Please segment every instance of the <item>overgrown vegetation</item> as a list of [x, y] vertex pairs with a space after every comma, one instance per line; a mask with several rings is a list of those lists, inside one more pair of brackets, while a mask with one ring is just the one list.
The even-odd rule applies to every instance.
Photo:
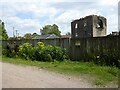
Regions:
[[89, 62], [84, 62], [70, 61], [66, 60], [61, 62], [61, 61], [48, 62], [34, 61], [33, 61], [29, 59], [29, 60], [18, 58], [11, 58], [3, 56], [2, 59], [3, 62], [7, 62], [15, 64], [27, 65], [39, 67], [37, 68], [41, 69], [45, 69], [56, 72], [68, 75], [71, 75], [79, 77], [79, 76], [84, 78], [88, 80], [91, 84], [91, 81], [93, 85], [97, 85], [98, 87], [100, 84], [100, 87], [105, 87], [108, 83], [109, 85], [107, 86], [112, 87], [118, 87], [118, 68], [114, 67], [103, 66], [99, 66], [91, 62], [87, 63]]
[[[56, 46], [48, 45], [47, 46], [42, 43], [43, 42], [38, 42], [36, 46], [33, 47], [32, 45], [28, 43], [24, 43], [24, 44], [18, 47], [18, 50], [10, 50], [10, 48], [6, 50], [7, 49], [3, 49], [3, 54], [7, 56], [13, 57], [18, 56], [27, 60], [29, 59], [33, 60], [42, 61], [57, 61], [55, 60], [60, 61], [62, 61], [66, 59], [68, 59], [68, 57], [66, 49], [61, 48]], [[17, 51], [19, 52], [14, 52]]]
[[[37, 67], [46, 69], [55, 71], [66, 74], [75, 75], [89, 75], [89, 77], [94, 78], [93, 83], [96, 85], [101, 85], [105, 86], [106, 83], [114, 82], [115, 85], [117, 85], [118, 74], [119, 66], [119, 52], [115, 51], [110, 51], [98, 54], [94, 54], [88, 55], [89, 60], [93, 62], [84, 62], [70, 61], [67, 53], [66, 49], [61, 48], [56, 46], [46, 45], [45, 46], [42, 42], [38, 42], [37, 45], [33, 46], [31, 44], [27, 43], [25, 43], [17, 48], [17, 47], [13, 49], [3, 49], [3, 61], [12, 63], [19, 64], [37, 66]], [[98, 66], [96, 65], [97, 63], [98, 65]], [[10, 57], [12, 58], [9, 58]], [[44, 62], [41, 62], [42, 61]], [[109, 67], [110, 66], [112, 67]]]
[[[32, 44], [26, 43], [25, 43], [22, 45], [18, 47], [14, 46], [16, 48], [12, 49], [9, 48], [1, 50], [3, 51], [3, 55], [5, 55], [9, 57], [13, 57], [18, 56], [22, 58], [25, 58], [26, 60], [28, 59], [40, 61], [62, 61], [66, 59], [69, 59], [66, 49], [61, 48], [56, 46], [48, 45], [44, 45], [44, 43], [40, 42], [38, 42], [37, 45], [36, 44], [33, 48]], [[103, 66], [119, 67], [120, 67], [120, 51], [118, 50], [111, 49], [107, 50], [102, 50], [102, 52], [92, 53], [86, 54], [85, 58], [86, 59], [81, 61], [93, 62], [98, 65]]]
[[110, 50], [103, 50], [102, 52], [98, 52], [96, 55], [95, 53], [89, 54], [86, 56], [88, 59], [88, 61], [93, 61], [95, 64], [103, 66], [111, 66], [120, 67], [120, 50], [108, 49]]

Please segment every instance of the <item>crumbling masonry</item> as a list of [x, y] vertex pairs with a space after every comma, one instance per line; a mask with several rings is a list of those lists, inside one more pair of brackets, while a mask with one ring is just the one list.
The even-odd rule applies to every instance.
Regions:
[[81, 18], [77, 20], [72, 21], [71, 24], [71, 30], [72, 38], [76, 38], [89, 37], [97, 37], [106, 36], [107, 26], [106, 20], [107, 22], [106, 18], [105, 18], [101, 16], [93, 15], [89, 15], [91, 16], [87, 16], [83, 18]]

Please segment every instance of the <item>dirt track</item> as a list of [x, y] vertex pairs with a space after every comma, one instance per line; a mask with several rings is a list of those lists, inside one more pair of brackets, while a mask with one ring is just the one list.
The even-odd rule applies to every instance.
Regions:
[[94, 87], [92, 86], [84, 80], [80, 78], [71, 77], [59, 74], [44, 70], [35, 68], [36, 67], [25, 66], [15, 65], [6, 63], [2, 63], [2, 88], [87, 88]]

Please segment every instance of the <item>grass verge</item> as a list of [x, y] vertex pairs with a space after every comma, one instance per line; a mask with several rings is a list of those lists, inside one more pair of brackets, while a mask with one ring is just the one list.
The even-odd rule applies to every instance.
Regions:
[[44, 62], [36, 61], [26, 60], [19, 58], [10, 58], [3, 56], [2, 57], [2, 62], [8, 62], [14, 64], [27, 65], [32, 66], [36, 66], [36, 67], [49, 70], [61, 73], [66, 74], [77, 76], [81, 75], [85, 76], [84, 75], [90, 76], [86, 79], [89, 79], [90, 82], [92, 79], [92, 84], [95, 85], [102, 87], [104, 87], [108, 84], [110, 83], [115, 84], [112, 86], [118, 86], [118, 68], [114, 67], [100, 66], [95, 65], [94, 63], [80, 62], [67, 61], [57, 62], [59, 61], [53, 62]]

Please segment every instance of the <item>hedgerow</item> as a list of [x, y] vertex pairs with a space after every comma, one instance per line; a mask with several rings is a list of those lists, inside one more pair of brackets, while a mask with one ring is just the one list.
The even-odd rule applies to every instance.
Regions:
[[18, 53], [20, 54], [17, 54], [21, 57], [26, 59], [27, 60], [28, 59], [40, 61], [56, 61], [54, 60], [62, 61], [66, 59], [68, 59], [68, 55], [67, 54], [66, 49], [61, 48], [56, 46], [48, 45], [47, 46], [42, 43], [43, 42], [38, 42], [36, 46], [33, 47], [32, 45], [28, 43], [24, 43], [23, 45], [19, 46], [19, 52]]

